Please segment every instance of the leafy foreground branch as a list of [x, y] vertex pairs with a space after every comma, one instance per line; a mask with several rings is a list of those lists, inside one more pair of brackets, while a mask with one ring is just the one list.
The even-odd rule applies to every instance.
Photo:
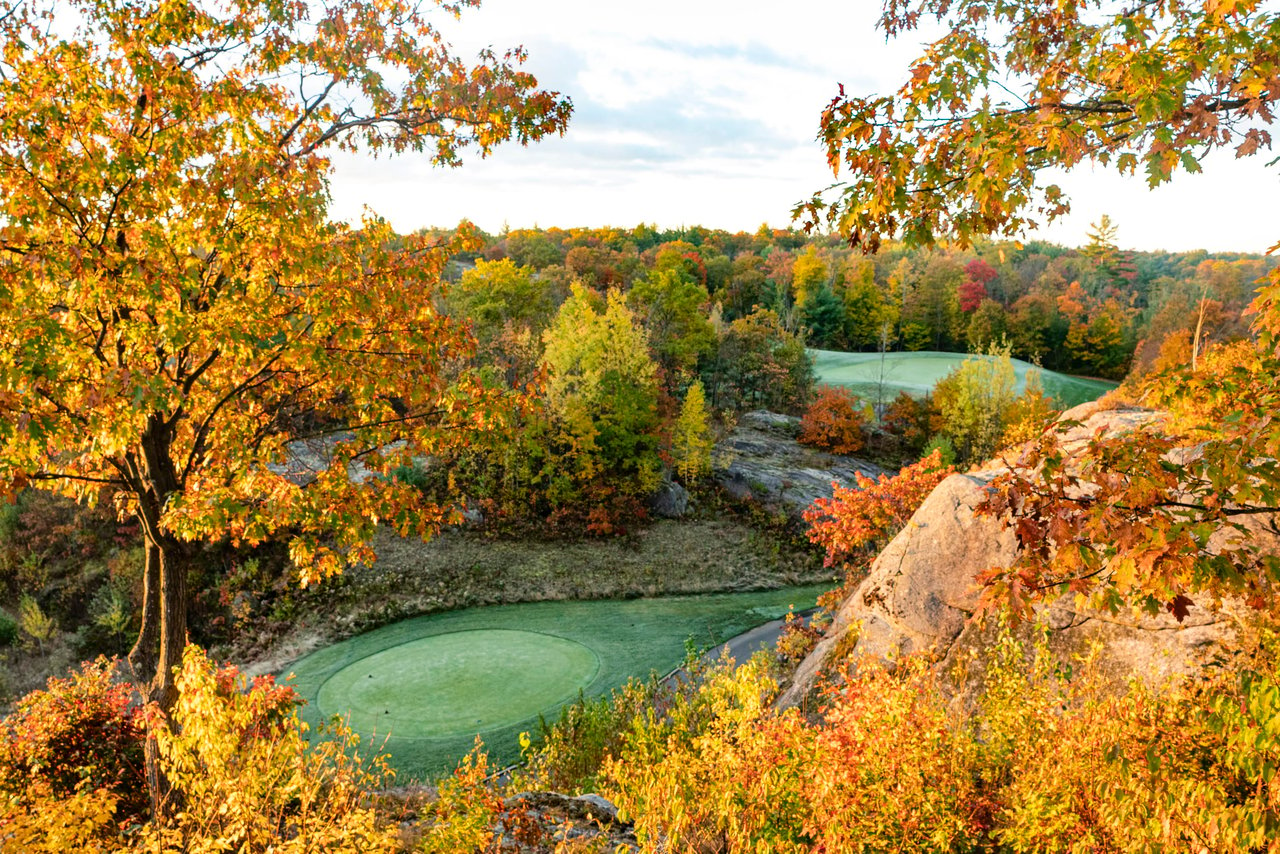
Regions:
[[1025, 447], [1015, 466], [995, 479], [979, 511], [1006, 518], [1018, 540], [1021, 557], [1010, 567], [993, 569], [982, 575], [988, 607], [1011, 604], [1017, 612], [1029, 615], [1036, 600], [1073, 591], [1081, 604], [1116, 612], [1129, 605], [1153, 614], [1166, 610], [1182, 621], [1195, 598], [1205, 604], [1236, 596], [1257, 609], [1274, 608], [1280, 573], [1280, 556], [1273, 552], [1280, 501], [1280, 427], [1273, 416], [1280, 406], [1280, 360], [1267, 354], [1265, 339], [1262, 347], [1246, 342], [1209, 352], [1196, 373], [1177, 372], [1152, 378], [1144, 384], [1143, 396], [1167, 409], [1168, 416], [1132, 432], [1070, 441], [1067, 436], [1079, 423], [1066, 421]]

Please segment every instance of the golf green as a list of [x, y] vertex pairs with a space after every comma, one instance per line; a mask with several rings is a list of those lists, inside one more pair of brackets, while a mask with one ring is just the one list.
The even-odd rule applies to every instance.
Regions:
[[587, 647], [572, 640], [534, 632], [494, 629], [457, 632], [408, 642], [363, 659], [338, 671], [321, 685], [315, 702], [325, 716], [349, 714], [352, 727], [365, 732], [394, 732], [397, 737], [433, 737], [469, 734], [520, 721], [538, 713], [552, 713], [591, 683], [600, 668], [599, 658]]
[[605, 601], [543, 602], [470, 609], [413, 618], [386, 626], [317, 651], [293, 663], [292, 683], [306, 702], [301, 716], [314, 728], [335, 717], [345, 719], [362, 740], [387, 753], [401, 781], [447, 775], [480, 735], [495, 767], [519, 759], [519, 733], [537, 731], [540, 716], [554, 721], [563, 705], [580, 696], [601, 696], [633, 679], [671, 670], [684, 660], [688, 643], [709, 649], [788, 612], [812, 607], [825, 585], [754, 592]]

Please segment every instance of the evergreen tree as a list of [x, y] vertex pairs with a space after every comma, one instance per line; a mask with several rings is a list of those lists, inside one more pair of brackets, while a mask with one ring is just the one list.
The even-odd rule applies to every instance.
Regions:
[[845, 316], [845, 308], [841, 301], [827, 285], [823, 284], [811, 294], [801, 309], [801, 320], [807, 331], [807, 341], [813, 346], [830, 349], [843, 345], [843, 332]]

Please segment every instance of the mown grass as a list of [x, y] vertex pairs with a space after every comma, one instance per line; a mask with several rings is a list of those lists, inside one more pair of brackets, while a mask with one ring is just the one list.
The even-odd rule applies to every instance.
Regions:
[[454, 530], [427, 544], [382, 532], [374, 542], [379, 559], [371, 566], [355, 568], [304, 591], [292, 585], [280, 605], [240, 629], [229, 647], [215, 651], [220, 657], [241, 663], [249, 673], [275, 672], [312, 650], [409, 617], [475, 607], [564, 599], [590, 600], [634, 598], [701, 593], [741, 592], [829, 582], [833, 572], [822, 567], [822, 554], [791, 527], [752, 525], [722, 509], [703, 517], [656, 521], [623, 538], [565, 541], [490, 538], [472, 531]]
[[[671, 670], [683, 660], [688, 642], [707, 649], [785, 613], [790, 605], [798, 611], [812, 606], [827, 584], [755, 592], [603, 601], [542, 602], [468, 609], [404, 620], [349, 639], [305, 656], [284, 671], [294, 675], [294, 685], [308, 702], [303, 717], [315, 726], [329, 713], [343, 713], [322, 690], [330, 678], [345, 679], [359, 662], [402, 647], [410, 655], [415, 641], [454, 633], [493, 629], [518, 630], [549, 635], [586, 645], [599, 658], [599, 668], [582, 689], [587, 697], [602, 695], [634, 678]], [[414, 692], [408, 678], [397, 709], [356, 709], [350, 719], [369, 744], [384, 744], [402, 781], [442, 776], [471, 748], [476, 734], [482, 735], [494, 763], [512, 762], [519, 756], [518, 733], [536, 729], [539, 713], [553, 718], [562, 703], [529, 709], [528, 714], [511, 723], [465, 729], [437, 737], [422, 735], [423, 727], [404, 726], [420, 734], [406, 737], [377, 726], [378, 719], [412, 719], [416, 708], [428, 715], [434, 698]], [[501, 683], [465, 684], [458, 689], [475, 693], [477, 705], [520, 701], [515, 691]], [[409, 660], [401, 665], [411, 671], [415, 663]], [[457, 696], [446, 701], [457, 706]], [[577, 698], [576, 691], [562, 702]]]
[[[809, 351], [814, 359], [815, 374], [819, 383], [847, 387], [864, 400], [875, 401], [879, 393], [886, 403], [903, 391], [917, 398], [929, 393], [938, 382], [970, 356], [963, 354], [928, 351], [884, 354], [883, 365], [880, 353], [849, 353], [814, 349]], [[1065, 408], [1094, 400], [1118, 385], [1109, 381], [1072, 376], [1037, 368], [1023, 360], [1013, 359], [1020, 393], [1024, 387], [1028, 370], [1039, 370], [1044, 391]]]

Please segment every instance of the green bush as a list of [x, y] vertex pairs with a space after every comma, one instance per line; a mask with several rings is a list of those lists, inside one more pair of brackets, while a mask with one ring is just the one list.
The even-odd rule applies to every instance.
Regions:
[[17, 620], [5, 612], [0, 611], [0, 647], [7, 647], [13, 645], [18, 640], [19, 634], [19, 629]]
[[927, 457], [935, 451], [939, 451], [942, 466], [954, 466], [956, 459], [956, 450], [950, 438], [943, 435], [939, 435], [932, 438], [925, 446], [921, 454], [921, 458]]
[[521, 788], [539, 788], [569, 792], [596, 791], [598, 774], [606, 758], [618, 752], [633, 720], [645, 710], [661, 704], [673, 692], [653, 675], [648, 681], [632, 680], [606, 697], [586, 699], [580, 691], [577, 701], [562, 708], [559, 719], [550, 724], [540, 716], [538, 734], [532, 738], [526, 732], [521, 735], [522, 750], [526, 763]]

